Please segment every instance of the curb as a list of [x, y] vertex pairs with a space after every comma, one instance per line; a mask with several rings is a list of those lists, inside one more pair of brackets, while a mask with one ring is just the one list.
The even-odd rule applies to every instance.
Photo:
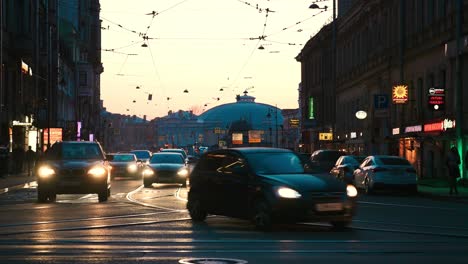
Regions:
[[32, 182], [28, 182], [21, 184], [15, 185], [10, 187], [0, 188], [0, 195], [8, 192], [11, 191], [27, 188], [33, 187], [37, 186], [37, 182], [35, 181], [30, 181]]
[[418, 194], [416, 194], [420, 197], [429, 198], [436, 200], [445, 201], [455, 202], [459, 203], [468, 204], [468, 197], [466, 196], [454, 196], [435, 194], [436, 193], [418, 191]]

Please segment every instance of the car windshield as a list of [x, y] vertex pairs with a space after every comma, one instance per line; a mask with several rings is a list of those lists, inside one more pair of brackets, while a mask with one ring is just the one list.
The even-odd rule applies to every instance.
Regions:
[[134, 161], [135, 160], [134, 155], [114, 155], [113, 160], [113, 161], [118, 162]]
[[62, 158], [66, 160], [70, 160], [71, 159], [75, 160], [98, 159], [103, 159], [103, 156], [99, 147], [97, 144], [63, 144], [62, 147]]
[[293, 153], [285, 152], [280, 152], [278, 153], [250, 153], [246, 154], [247, 159], [250, 165], [255, 172], [261, 174], [300, 174], [304, 173], [303, 165], [298, 155]]
[[186, 154], [184, 150], [168, 149], [164, 149], [160, 151], [162, 152], [166, 152], [179, 153], [183, 155], [184, 157], [185, 158], [186, 158]]
[[175, 164], [183, 164], [184, 162], [184, 160], [182, 156], [180, 155], [174, 155], [170, 154], [166, 155], [162, 154], [154, 154], [150, 161], [150, 164], [166, 163]]
[[133, 155], [134, 153], [138, 159], [149, 159], [150, 157], [150, 153], [147, 151], [132, 151]]
[[405, 159], [403, 159], [395, 157], [386, 157], [382, 158], [383, 157], [379, 158], [382, 164], [387, 165], [402, 165], [406, 166], [411, 164]]
[[325, 151], [318, 153], [315, 157], [315, 154], [313, 160], [326, 161], [332, 161], [334, 162], [345, 153], [342, 152], [330, 151]]
[[345, 160], [345, 164], [346, 163], [354, 165], [358, 165], [362, 163], [362, 162], [365, 158], [365, 156], [350, 156]]

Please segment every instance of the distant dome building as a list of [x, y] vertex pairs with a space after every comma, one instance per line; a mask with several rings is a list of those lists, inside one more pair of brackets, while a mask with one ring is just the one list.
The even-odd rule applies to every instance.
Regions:
[[[277, 146], [281, 135], [281, 129], [283, 122], [283, 117], [281, 109], [271, 105], [255, 102], [255, 97], [247, 95], [245, 91], [243, 96], [237, 95], [235, 103], [230, 103], [217, 106], [205, 112], [198, 117], [198, 121], [205, 131], [204, 136], [204, 145], [217, 145], [218, 141], [229, 146], [243, 146], [247, 145], [270, 146]], [[233, 133], [238, 135], [242, 132], [242, 143], [232, 141], [232, 137]], [[249, 145], [249, 132], [251, 136]]]

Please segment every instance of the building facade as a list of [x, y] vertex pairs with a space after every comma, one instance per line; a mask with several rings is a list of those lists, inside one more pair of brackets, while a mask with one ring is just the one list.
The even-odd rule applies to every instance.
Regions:
[[[68, 1], [48, 0], [0, 0], [0, 20], [1, 24], [0, 43], [0, 59], [1, 63], [0, 84], [0, 144], [11, 149], [16, 146], [26, 150], [29, 144], [35, 151], [41, 151], [56, 139], [80, 139], [93, 139], [88, 135], [95, 133], [99, 125], [100, 91], [99, 75], [103, 70], [100, 57], [100, 39], [99, 0], [72, 0]], [[89, 68], [85, 77], [79, 80], [81, 65]], [[80, 100], [82, 86], [93, 91]], [[86, 85], [80, 86], [80, 80], [87, 79]], [[79, 130], [80, 125], [84, 131]], [[48, 133], [49, 129], [55, 129]]]
[[[449, 147], [456, 144], [462, 155], [466, 149], [467, 135], [468, 106], [458, 103], [468, 99], [468, 69], [456, 65], [467, 65], [468, 24], [466, 19], [456, 20], [460, 17], [468, 17], [467, 10], [468, 1], [459, 1], [460, 6], [455, 6], [458, 1], [384, 0], [354, 1], [351, 7], [345, 14], [326, 26], [307, 43], [297, 58], [302, 66], [301, 110], [303, 122], [302, 136], [311, 150], [324, 147], [344, 149], [350, 152], [357, 151], [363, 154], [387, 154], [404, 156], [413, 164], [421, 177], [442, 177], [446, 175], [444, 159]], [[333, 133], [333, 141], [320, 140], [318, 134], [328, 130]], [[331, 50], [333, 22], [336, 27], [336, 51]], [[456, 52], [456, 40], [462, 43], [460, 53]], [[333, 63], [333, 52], [336, 52], [336, 67], [330, 67]], [[310, 98], [315, 101], [311, 109]], [[337, 75], [333, 81], [333, 70]], [[310, 112], [316, 113], [310, 119]], [[331, 118], [327, 113], [335, 113]], [[430, 101], [437, 97], [439, 101]], [[335, 102], [329, 105], [329, 99]], [[457, 137], [456, 128], [460, 131]]]

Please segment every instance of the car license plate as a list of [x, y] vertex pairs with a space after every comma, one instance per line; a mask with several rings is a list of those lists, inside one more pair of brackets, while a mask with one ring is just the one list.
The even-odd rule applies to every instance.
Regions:
[[62, 182], [62, 185], [66, 187], [75, 187], [80, 185], [80, 182], [78, 181], [72, 181], [68, 182]]
[[320, 203], [315, 205], [317, 211], [339, 211], [343, 210], [343, 204], [341, 203]]

